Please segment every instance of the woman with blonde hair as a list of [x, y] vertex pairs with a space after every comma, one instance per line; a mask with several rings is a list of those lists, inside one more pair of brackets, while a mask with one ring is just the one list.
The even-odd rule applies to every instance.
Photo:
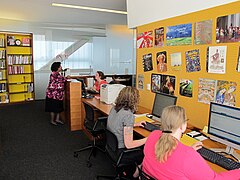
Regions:
[[181, 136], [185, 132], [187, 125], [187, 119], [185, 111], [182, 107], [176, 106], [171, 106], [164, 108], [161, 118], [163, 131], [157, 130], [152, 132], [149, 137], [145, 145], [144, 150], [143, 171], [156, 179], [176, 179], [181, 180], [192, 179], [196, 180], [205, 179], [211, 180], [222, 179], [239, 179], [240, 175], [240, 170], [234, 170], [223, 172], [218, 174], [211, 169], [207, 163], [196, 150], [200, 149], [202, 147], [202, 143], [198, 142], [192, 145], [192, 147], [187, 146], [183, 145], [180, 141]]
[[[137, 89], [133, 87], [128, 86], [128, 87], [123, 88], [120, 92], [115, 102], [116, 105], [111, 109], [108, 119], [107, 124], [107, 129], [111, 131], [114, 135], [115, 134], [118, 140], [118, 147], [120, 151], [125, 149], [129, 149], [139, 147], [145, 144], [146, 140], [146, 138], [135, 140], [133, 140], [133, 127], [138, 126], [142, 126], [146, 123], [144, 121], [137, 123], [134, 122], [134, 114], [137, 110], [137, 108], [139, 100], [139, 93]], [[123, 159], [122, 162], [126, 162], [126, 164], [132, 164], [132, 165], [128, 170], [128, 174], [129, 176], [133, 176], [133, 175], [136, 170], [135, 162], [136, 163], [140, 165], [142, 163], [143, 157], [143, 153], [144, 152], [140, 151], [131, 157], [128, 157], [128, 159]]]

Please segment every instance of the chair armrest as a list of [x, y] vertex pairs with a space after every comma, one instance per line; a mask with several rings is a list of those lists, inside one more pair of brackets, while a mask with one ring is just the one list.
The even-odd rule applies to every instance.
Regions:
[[106, 128], [107, 124], [107, 118], [109, 117], [99, 117], [95, 123], [93, 129], [93, 130], [97, 130], [95, 129], [99, 128], [104, 130]]
[[131, 149], [127, 149], [123, 151], [120, 155], [118, 159], [117, 164], [120, 164], [122, 159], [125, 157], [129, 157], [133, 154], [134, 154], [139, 151], [144, 151], [140, 148], [133, 148]]

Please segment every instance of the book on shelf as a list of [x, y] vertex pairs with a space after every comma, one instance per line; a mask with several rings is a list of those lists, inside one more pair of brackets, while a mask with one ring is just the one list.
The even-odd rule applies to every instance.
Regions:
[[26, 37], [22, 38], [22, 46], [30, 46], [30, 39], [31, 38]]
[[33, 92], [34, 87], [33, 89], [33, 83], [29, 83], [31, 84], [28, 84], [28, 92]]
[[0, 80], [4, 79], [3, 78], [3, 74], [0, 70]]
[[5, 46], [5, 42], [4, 38], [0, 38], [0, 47], [4, 47]]

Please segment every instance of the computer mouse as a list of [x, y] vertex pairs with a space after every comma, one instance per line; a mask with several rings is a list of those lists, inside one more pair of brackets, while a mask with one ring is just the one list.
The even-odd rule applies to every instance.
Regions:
[[146, 117], [151, 118], [154, 116], [151, 114], [147, 114]]

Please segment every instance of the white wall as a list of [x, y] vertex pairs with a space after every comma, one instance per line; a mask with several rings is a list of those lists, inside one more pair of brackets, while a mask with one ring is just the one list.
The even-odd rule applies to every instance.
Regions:
[[146, 0], [127, 0], [128, 23], [128, 28], [132, 28], [153, 22], [173, 17], [205, 9], [225, 4], [237, 1], [238, 0], [200, 0], [202, 1], [194, 0]]

